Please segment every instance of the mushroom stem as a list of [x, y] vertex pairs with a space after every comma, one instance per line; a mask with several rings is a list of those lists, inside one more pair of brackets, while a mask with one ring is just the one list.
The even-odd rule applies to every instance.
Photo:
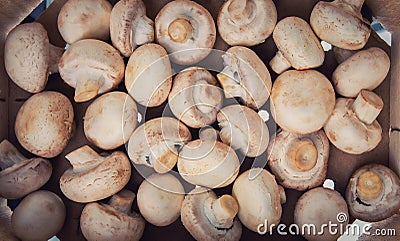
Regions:
[[178, 160], [178, 151], [175, 145], [168, 145], [165, 140], [151, 147], [150, 163], [153, 165], [154, 170], [158, 173], [165, 173], [171, 170], [176, 164]]
[[238, 97], [242, 97], [243, 95], [243, 91], [242, 87], [239, 82], [240, 82], [240, 78], [235, 70], [230, 67], [231, 66], [226, 66], [222, 71], [221, 73], [217, 74], [217, 78], [219, 81], [224, 91], [225, 96], [228, 98]]
[[283, 56], [282, 52], [278, 51], [274, 57], [269, 63], [274, 72], [275, 72], [278, 74], [280, 74], [291, 67], [291, 65], [289, 61]]
[[100, 86], [100, 81], [98, 80], [94, 80], [79, 79], [76, 83], [74, 100], [77, 102], [84, 102], [92, 99], [97, 96]]
[[288, 149], [287, 155], [289, 164], [293, 169], [298, 171], [305, 172], [310, 170], [316, 165], [318, 158], [318, 151], [313, 142], [308, 138], [303, 138], [301, 139], [297, 139], [293, 141]]
[[50, 44], [49, 64], [49, 74], [59, 73], [58, 65], [61, 58], [64, 52], [64, 49]]
[[232, 20], [235, 24], [242, 25], [248, 24], [254, 18], [253, 16], [254, 14], [253, 3], [247, 0], [232, 0], [229, 6], [228, 7], [228, 11], [230, 15]]
[[[137, 23], [130, 26], [132, 26], [131, 37], [132, 41], [134, 41], [136, 45], [141, 45], [155, 41], [154, 40], [154, 23], [151, 19], [146, 16], [143, 16], [139, 18]], [[134, 39], [132, 39], [133, 32], [134, 33]]]
[[372, 203], [377, 200], [380, 200], [384, 193], [384, 185], [382, 180], [379, 175], [372, 171], [368, 171], [363, 173], [358, 177], [357, 184], [357, 193], [359, 198], [363, 201], [364, 201], [368, 203]]
[[185, 42], [188, 39], [192, 37], [192, 35], [193, 29], [191, 24], [187, 19], [179, 18], [177, 19], [176, 19], [169, 25], [168, 30], [168, 34], [173, 41], [181, 43]]
[[219, 104], [222, 100], [219, 98], [215, 98], [218, 94], [219, 90], [218, 87], [211, 85], [205, 80], [197, 80], [193, 88], [193, 99], [196, 106], [201, 112], [207, 114], [214, 110]]
[[204, 208], [205, 214], [210, 222], [217, 228], [229, 228], [233, 225], [233, 221], [239, 209], [238, 203], [232, 196], [228, 195], [224, 195], [216, 199], [211, 197], [205, 200], [204, 204]]
[[4, 139], [0, 144], [0, 167], [3, 171], [4, 170], [12, 166], [17, 163], [27, 159], [17, 150], [17, 148], [10, 143], [7, 139]]
[[340, 4], [344, 4], [348, 5], [358, 14], [360, 14], [361, 9], [363, 4], [365, 0], [337, 0], [333, 2], [336, 2], [334, 3]]
[[354, 102], [352, 107], [354, 112], [359, 120], [368, 125], [372, 124], [376, 119], [380, 113], [383, 108], [384, 103], [380, 96], [371, 91], [365, 90], [361, 90]]
[[96, 152], [91, 148], [89, 146], [85, 145], [71, 152], [64, 157], [70, 162], [73, 167], [73, 171], [76, 172], [82, 172], [86, 170], [90, 169], [95, 166], [102, 162], [105, 159], [102, 157]]
[[134, 200], [136, 196], [133, 192], [125, 189], [123, 189], [118, 193], [113, 195], [108, 204], [120, 212], [127, 214], [131, 212], [132, 205]]

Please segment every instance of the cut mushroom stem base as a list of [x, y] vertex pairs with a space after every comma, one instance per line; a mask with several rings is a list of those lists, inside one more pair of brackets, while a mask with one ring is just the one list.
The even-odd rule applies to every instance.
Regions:
[[73, 167], [74, 172], [82, 172], [86, 170], [88, 170], [97, 165], [105, 158], [102, 157], [92, 149], [88, 146], [86, 145], [73, 151], [64, 157], [70, 162]]
[[187, 19], [179, 18], [178, 18], [171, 23], [168, 28], [168, 34], [173, 41], [181, 43], [185, 42], [188, 39], [192, 37], [193, 28], [191, 24]]
[[318, 157], [318, 151], [313, 142], [308, 138], [303, 138], [301, 139], [296, 139], [290, 146], [288, 150], [288, 157], [289, 165], [295, 170], [302, 171], [308, 171], [310, 170], [316, 165]]
[[79, 102], [83, 102], [88, 101], [96, 97], [99, 91], [100, 87], [100, 81], [98, 80], [89, 80], [81, 79], [76, 82], [74, 101]]
[[210, 222], [217, 228], [223, 228], [228, 229], [233, 225], [233, 221], [238, 211], [239, 207], [237, 202], [232, 196], [228, 195], [224, 195], [216, 199], [210, 197], [204, 201], [204, 208], [205, 214]]
[[[143, 16], [138, 19], [136, 24], [132, 24], [131, 38], [135, 43], [135, 45], [141, 45], [155, 41], [154, 40], [154, 23], [151, 19], [146, 16]], [[135, 34], [134, 38], [132, 38], [133, 33], [136, 33]]]
[[365, 90], [361, 90], [354, 102], [352, 108], [358, 119], [365, 123], [365, 124], [370, 125], [374, 122], [380, 113], [383, 108], [384, 103], [383, 102], [382, 98], [373, 92], [371, 91]]
[[22, 161], [26, 160], [27, 159], [7, 140], [3, 140], [0, 144], [0, 166], [1, 170], [4, 170]]
[[134, 199], [135, 199], [136, 195], [132, 192], [128, 190], [124, 189], [118, 193], [113, 195], [108, 204], [117, 210], [121, 212], [126, 214], [130, 213]]
[[49, 74], [59, 73], [58, 66], [59, 62], [64, 52], [64, 49], [50, 44], [50, 48], [49, 63]]
[[269, 64], [275, 73], [280, 74], [291, 67], [291, 65], [289, 61], [283, 56], [282, 52], [278, 51]]
[[367, 171], [360, 175], [357, 181], [357, 192], [358, 196], [361, 200], [362, 201], [368, 203], [373, 203], [376, 201], [381, 199], [384, 193], [384, 186], [381, 178], [375, 173], [371, 171]]

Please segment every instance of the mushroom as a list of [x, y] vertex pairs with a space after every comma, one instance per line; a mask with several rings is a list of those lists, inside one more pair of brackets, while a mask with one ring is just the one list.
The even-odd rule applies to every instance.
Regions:
[[41, 158], [26, 158], [7, 140], [3, 140], [0, 144], [0, 196], [9, 199], [18, 199], [38, 189], [42, 186], [49, 180], [52, 173], [52, 165], [48, 160]]
[[272, 83], [270, 74], [267, 68], [261, 59], [257, 55], [257, 54], [247, 47], [236, 46], [228, 49], [222, 57], [224, 62], [224, 68], [221, 73], [218, 74], [217, 77], [224, 91], [226, 99], [227, 98], [239, 97], [244, 103], [246, 105], [252, 108], [259, 108], [264, 105], [269, 97], [271, 91]]
[[217, 118], [217, 111], [222, 107], [223, 97], [220, 88], [216, 86], [217, 82], [210, 72], [205, 69], [198, 67], [191, 67], [181, 71], [175, 78], [173, 86], [168, 99], [169, 106], [173, 114], [181, 121], [190, 127], [199, 128], [214, 123]]
[[340, 48], [351, 50], [357, 50], [363, 48], [368, 41], [371, 31], [369, 24], [361, 15], [361, 8], [365, 0], [335, 0], [332, 2], [319, 1], [314, 7], [311, 13], [310, 19], [310, 23], [315, 33], [320, 39]]
[[315, 70], [307, 70], [301, 71], [293, 70], [289, 70], [280, 75], [275, 81], [271, 93], [271, 113], [274, 119], [279, 126], [286, 131], [297, 134], [309, 134], [317, 131], [323, 127], [334, 109], [335, 103], [335, 92], [329, 80], [322, 74]]
[[294, 215], [294, 221], [297, 227], [301, 227], [312, 226], [316, 227], [317, 231], [310, 229], [312, 231], [307, 232], [307, 229], [303, 229], [301, 235], [310, 241], [319, 241], [336, 240], [341, 234], [341, 232], [328, 232], [327, 228], [322, 231], [319, 229], [326, 227], [336, 227], [335, 231], [342, 230], [346, 230], [348, 222], [348, 210], [346, 202], [339, 192], [331, 189], [321, 187], [317, 187], [306, 192], [299, 198], [295, 206]]
[[219, 11], [217, 22], [218, 27], [218, 31], [224, 41], [232, 46], [240, 45], [243, 46], [253, 46], [264, 42], [272, 33], [277, 22], [277, 11], [274, 2], [271, 0], [229, 0], [223, 3]]
[[344, 152], [352, 154], [361, 154], [373, 150], [380, 142], [382, 138], [382, 128], [376, 119], [383, 107], [383, 102], [381, 98], [373, 92], [365, 90], [362, 90], [359, 94], [356, 100], [352, 99], [338, 98], [336, 101], [335, 109], [325, 125], [324, 128], [326, 134], [331, 143], [337, 148]]
[[89, 39], [85, 39], [74, 43], [67, 49], [61, 58], [59, 65], [59, 69], [61, 77], [66, 83], [75, 89], [75, 93], [74, 100], [77, 102], [84, 102], [92, 99], [99, 94], [109, 91], [118, 85], [121, 81], [124, 75], [125, 66], [123, 60], [118, 51], [108, 44], [99, 40]]
[[20, 239], [26, 241], [31, 241], [48, 240], [59, 232], [63, 226], [66, 215], [66, 208], [61, 198], [52, 192], [44, 190], [40, 190], [30, 194], [23, 199], [15, 209], [11, 217], [11, 226], [14, 234]]
[[122, 145], [128, 141], [134, 130], [136, 128], [138, 112], [137, 107], [133, 99], [127, 94], [123, 92], [115, 91], [102, 95], [89, 105], [84, 116], [84, 132], [88, 140], [96, 146], [105, 150], [109, 150], [114, 149]]
[[168, 97], [172, 84], [172, 71], [170, 62], [166, 50], [161, 46], [157, 44], [146, 44], [136, 49], [130, 57], [126, 68], [125, 77], [125, 85], [128, 92], [133, 98], [137, 102], [142, 105], [148, 107], [155, 107], [161, 105]]
[[325, 56], [324, 49], [308, 23], [304, 20], [298, 17], [287, 17], [278, 22], [273, 32], [273, 38], [278, 50], [277, 54], [275, 56], [270, 62], [270, 66], [276, 73], [280, 74], [291, 67], [295, 68], [297, 70], [309, 69], [321, 66], [323, 64]]
[[19, 241], [19, 239], [15, 237], [15, 236], [12, 231], [11, 226], [11, 219], [12, 211], [7, 205], [7, 199], [1, 198], [0, 196], [0, 237], [5, 241]]
[[220, 240], [239, 241], [242, 233], [242, 225], [236, 217], [239, 208], [236, 200], [231, 196], [226, 194], [219, 197], [210, 189], [202, 187], [196, 187], [187, 194], [183, 202], [181, 212], [181, 220], [184, 226], [194, 239], [198, 241]]
[[57, 156], [64, 150], [73, 134], [74, 114], [73, 108], [71, 103], [67, 97], [60, 93], [52, 91], [45, 91], [34, 95], [24, 102], [17, 114], [15, 122], [15, 133], [19, 142], [25, 149], [34, 154], [46, 158], [51, 158]]
[[203, 140], [207, 140], [220, 141], [220, 131], [217, 130], [210, 126], [207, 126], [200, 128], [199, 133], [199, 139]]
[[238, 150], [245, 155], [249, 157], [255, 157], [260, 155], [266, 151], [269, 141], [269, 130], [266, 124], [255, 111], [245, 106], [236, 104], [225, 107], [219, 111], [217, 116], [218, 124], [221, 129], [220, 135], [221, 141], [230, 146], [235, 150]]
[[134, 165], [136, 164], [143, 165], [154, 168], [155, 171], [159, 173], [165, 173], [172, 169], [175, 165], [178, 159], [178, 150], [186, 143], [191, 140], [191, 134], [188, 128], [178, 120], [170, 117], [161, 117], [159, 118], [153, 119], [146, 122], [135, 130], [130, 139], [128, 145], [128, 154], [130, 159]]
[[160, 10], [156, 17], [155, 22], [156, 39], [158, 43], [164, 47], [170, 55], [171, 61], [183, 65], [187, 65], [194, 64], [205, 58], [210, 52], [216, 40], [216, 29], [214, 21], [210, 13], [202, 6], [194, 1], [184, 0], [176, 0], [168, 3]]
[[383, 220], [395, 214], [400, 209], [400, 179], [392, 170], [385, 166], [377, 164], [369, 164], [360, 168], [353, 173], [348, 183], [346, 191], [346, 198], [350, 214], [354, 217], [361, 220], [369, 222], [375, 222]]
[[97, 39], [107, 41], [110, 35], [110, 17], [112, 6], [108, 1], [104, 0], [68, 0], [59, 11], [57, 24], [60, 34], [67, 43], [71, 44], [83, 39]]
[[110, 34], [112, 43], [125, 57], [129, 57], [137, 46], [147, 43], [153, 42], [154, 38], [154, 30], [153, 21], [146, 16], [146, 6], [142, 0], [121, 0], [115, 4], [111, 12], [110, 19]]
[[390, 60], [386, 52], [381, 49], [376, 47], [373, 47], [368, 49], [359, 51], [340, 64], [333, 73], [332, 78], [333, 84], [337, 93], [345, 97], [356, 97], [362, 89], [372, 90], [379, 86], [383, 82], [389, 71], [390, 67]]
[[338, 64], [340, 64], [342, 63], [353, 55], [358, 51], [354, 50], [348, 50], [336, 47], [333, 47], [333, 50], [335, 58]]
[[314, 133], [303, 135], [298, 135], [282, 130], [271, 141], [268, 148], [268, 164], [273, 174], [275, 175], [278, 182], [285, 187], [302, 191], [311, 188], [321, 185], [324, 181], [326, 176], [328, 163], [329, 151], [329, 141], [323, 130], [318, 131]]
[[81, 214], [80, 221], [80, 227], [85, 238], [89, 241], [118, 241], [122, 240], [139, 241], [143, 235], [145, 226], [145, 222], [141, 215], [135, 212], [131, 211], [132, 205], [135, 198], [135, 194], [128, 190], [124, 189], [116, 194], [114, 194], [107, 204], [101, 204], [94, 202], [86, 204]]
[[239, 160], [234, 150], [229, 146], [221, 142], [210, 140], [202, 140], [198, 139], [190, 142], [188, 144], [184, 145], [179, 154], [177, 165], [179, 174], [181, 175], [183, 179], [192, 184], [212, 188], [224, 187], [232, 183], [236, 178], [239, 172], [240, 164]]
[[72, 167], [66, 170], [60, 178], [60, 189], [66, 197], [73, 201], [83, 203], [91, 202], [106, 198], [118, 192], [127, 184], [130, 179], [131, 173], [131, 166], [128, 158], [122, 151], [116, 151], [107, 156], [101, 156], [88, 146], [85, 145], [67, 154], [65, 158], [71, 163]]
[[31, 93], [37, 93], [42, 91], [45, 87], [47, 83], [49, 74], [58, 73], [58, 62], [64, 50], [49, 43], [49, 40], [46, 29], [38, 22], [28, 23], [19, 25], [10, 31], [5, 42], [4, 51], [4, 62], [5, 68], [9, 76], [14, 83], [24, 90]]
[[176, 221], [179, 217], [184, 196], [184, 188], [179, 180], [174, 176], [170, 174], [161, 174], [155, 173], [145, 179], [139, 187], [137, 195], [137, 202], [140, 212], [147, 221], [152, 224], [160, 227], [169, 225]]
[[239, 204], [239, 209], [238, 216], [242, 224], [252, 231], [257, 233], [259, 224], [264, 224], [267, 219], [269, 224], [265, 228], [267, 233], [272, 227], [280, 222], [282, 212], [281, 201], [285, 201], [285, 197], [283, 188], [280, 188], [276, 182], [274, 176], [264, 169], [260, 168], [252, 168], [242, 173], [236, 180], [233, 185], [232, 194]]

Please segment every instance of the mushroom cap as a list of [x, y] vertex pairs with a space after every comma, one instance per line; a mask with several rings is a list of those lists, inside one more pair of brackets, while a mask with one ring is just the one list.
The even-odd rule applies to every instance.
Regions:
[[155, 173], [145, 179], [139, 187], [137, 195], [137, 202], [140, 212], [147, 221], [152, 224], [158, 226], [165, 226], [169, 225], [178, 219], [184, 197], [184, 189], [180, 181], [174, 176], [170, 174], [161, 174]]
[[220, 240], [227, 240], [231, 241], [240, 240], [242, 232], [242, 226], [239, 220], [235, 216], [232, 227], [225, 229], [216, 227], [211, 223], [206, 215], [204, 208], [204, 204], [207, 199], [210, 198], [216, 199], [217, 197], [215, 193], [210, 189], [202, 187], [197, 187], [192, 190], [186, 195], [184, 200], [182, 204], [181, 215], [181, 220], [184, 226], [193, 237], [195, 239], [199, 241]]
[[83, 39], [97, 39], [105, 41], [109, 39], [110, 31], [110, 17], [112, 6], [108, 1], [104, 0], [68, 0], [59, 11], [57, 24], [60, 34], [67, 43], [71, 44]]
[[[214, 21], [210, 13], [202, 6], [194, 1], [184, 0], [176, 0], [168, 3], [160, 10], [155, 19], [155, 29], [157, 42], [165, 48], [170, 55], [171, 61], [172, 61], [178, 64], [187, 65], [196, 63], [205, 58], [210, 52], [216, 40], [216, 29]], [[183, 41], [174, 41], [170, 35], [170, 27], [173, 22], [180, 19], [188, 23], [192, 32], [191, 34], [186, 33], [188, 38]]]
[[86, 111], [84, 119], [84, 131], [86, 136], [89, 141], [101, 149], [108, 150], [114, 149], [126, 143], [129, 139], [137, 125], [137, 118], [138, 112], [136, 104], [132, 98], [127, 93], [116, 91], [102, 95], [89, 105]]
[[34, 95], [24, 102], [17, 114], [15, 122], [15, 133], [19, 142], [25, 149], [34, 154], [42, 157], [49, 158], [55, 157], [61, 153], [67, 145], [72, 135], [74, 116], [73, 106], [67, 97], [60, 93], [52, 91], [46, 91]]
[[19, 241], [19, 240], [13, 233], [11, 227], [11, 219], [12, 211], [7, 205], [7, 199], [1, 198], [0, 199], [0, 237], [5, 241]]
[[129, 59], [126, 69], [125, 76], [125, 85], [129, 93], [135, 101], [144, 106], [153, 107], [161, 105], [168, 97], [172, 84], [172, 71], [170, 62], [166, 50], [161, 46], [157, 44], [146, 44], [141, 46], [134, 51]]
[[337, 98], [335, 108], [332, 114], [324, 126], [325, 133], [332, 144], [341, 151], [352, 154], [361, 154], [372, 150], [379, 144], [382, 138], [382, 128], [376, 119], [371, 125], [367, 125], [357, 118], [357, 116], [352, 109], [354, 101], [353, 99]]
[[181, 175], [183, 179], [192, 184], [212, 188], [224, 187], [232, 183], [236, 178], [239, 172], [240, 164], [239, 160], [234, 150], [227, 145], [221, 142], [210, 140], [202, 140], [198, 139], [190, 142], [188, 144], [184, 145], [179, 154], [177, 165], [179, 174]]
[[337, 93], [345, 97], [356, 97], [362, 89], [372, 90], [379, 86], [383, 82], [389, 71], [390, 67], [390, 59], [386, 52], [379, 48], [375, 47], [371, 47], [371, 48], [357, 52], [339, 65], [333, 73], [332, 78], [333, 84]]
[[[329, 156], [329, 141], [322, 129], [314, 133], [303, 135], [298, 135], [282, 130], [271, 141], [268, 147], [268, 164], [272, 172], [275, 176], [279, 184], [287, 188], [290, 188], [298, 190], [306, 190], [321, 185], [324, 181], [326, 176]], [[297, 162], [298, 155], [307, 155], [299, 158], [309, 159], [312, 154], [308, 152], [311, 150], [301, 150], [300, 148], [296, 149], [297, 153], [292, 153], [291, 149], [295, 143], [302, 140], [310, 140], [312, 144], [317, 152], [317, 156], [315, 164], [307, 170], [303, 170], [296, 166]]]
[[286, 131], [298, 134], [306, 134], [318, 131], [326, 122], [334, 109], [335, 103], [335, 92], [329, 80], [324, 75], [317, 71], [313, 70], [295, 71], [297, 70], [289, 70], [280, 75], [275, 81], [271, 93], [271, 113], [274, 119], [279, 126]]
[[246, 7], [248, 12], [246, 17], [241, 11], [240, 16], [242, 19], [235, 21], [235, 12], [239, 10], [232, 7], [235, 1], [236, 0], [229, 0], [224, 2], [220, 9], [217, 21], [218, 31], [224, 41], [232, 46], [240, 45], [243, 46], [253, 46], [264, 42], [272, 33], [277, 22], [277, 11], [274, 2], [271, 0], [264, 0], [246, 1]]
[[267, 232], [272, 226], [270, 225], [277, 225], [280, 221], [282, 210], [280, 199], [280, 191], [273, 175], [268, 172], [267, 170], [259, 168], [252, 168], [242, 173], [234, 182], [232, 192], [232, 196], [238, 201], [239, 207], [238, 216], [242, 224], [252, 231], [257, 232], [258, 226], [268, 220], [268, 227], [266, 227]]
[[[344, 227], [340, 230], [345, 230], [348, 220], [348, 210], [346, 202], [342, 196], [337, 191], [330, 189], [321, 187], [317, 187], [306, 192], [297, 201], [294, 212], [294, 222], [300, 227], [305, 227], [305, 225], [315, 225], [318, 233], [320, 228], [325, 226], [322, 225], [328, 225], [329, 222], [338, 226], [335, 227]], [[308, 240], [313, 241], [322, 241], [335, 240], [340, 236], [340, 232], [336, 232], [338, 233], [328, 232], [326, 228], [324, 234], [313, 235], [310, 233], [305, 232], [301, 234]]]
[[40, 190], [30, 194], [23, 199], [15, 209], [11, 217], [11, 224], [14, 234], [19, 238], [25, 241], [35, 241], [48, 240], [59, 232], [63, 226], [66, 215], [66, 209], [64, 204], [60, 197], [50, 191]]
[[[360, 168], [353, 173], [348, 183], [346, 191], [346, 198], [350, 214], [354, 217], [361, 220], [369, 222], [376, 222], [387, 218], [395, 214], [400, 209], [400, 179], [392, 170], [385, 166], [377, 164], [369, 164]], [[372, 172], [377, 175], [378, 175], [382, 182], [383, 186], [383, 193], [379, 200], [373, 202], [369, 202], [365, 200], [361, 200], [357, 190], [357, 186], [360, 176], [367, 172]]]
[[249, 157], [255, 157], [260, 155], [266, 151], [269, 141], [269, 130], [266, 124], [256, 112], [248, 107], [236, 104], [225, 107], [218, 112], [217, 118], [219, 127], [221, 128], [220, 135], [221, 141], [233, 148], [233, 149], [238, 150], [245, 155]]

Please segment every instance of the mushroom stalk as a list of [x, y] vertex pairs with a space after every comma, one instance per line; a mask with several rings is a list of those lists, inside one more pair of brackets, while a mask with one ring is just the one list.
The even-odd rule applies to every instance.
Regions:
[[349, 6], [358, 14], [360, 14], [361, 9], [363, 4], [365, 0], [336, 0], [335, 2], [340, 5], [344, 4]]
[[133, 192], [127, 190], [123, 190], [118, 193], [113, 195], [108, 204], [117, 210], [121, 212], [126, 214], [130, 213], [132, 206], [134, 200], [136, 196]]
[[290, 146], [288, 150], [288, 158], [289, 164], [294, 170], [303, 171], [308, 171], [312, 169], [316, 164], [318, 159], [318, 152], [313, 142], [308, 138], [303, 138], [301, 139], [296, 139]]
[[157, 173], [165, 173], [172, 169], [175, 165], [177, 163], [178, 157], [178, 148], [174, 146], [176, 145], [170, 144], [168, 144], [166, 140], [165, 140], [151, 147], [151, 153], [149, 156], [149, 160], [154, 169]]
[[0, 167], [3, 171], [4, 170], [10, 167], [19, 162], [26, 160], [26, 159], [9, 141], [5, 139], [0, 144]]
[[65, 156], [66, 159], [70, 162], [73, 167], [73, 171], [76, 172], [82, 172], [90, 169], [102, 162], [105, 159], [102, 157], [96, 152], [91, 148], [86, 145], [79, 148]]
[[64, 52], [64, 49], [50, 44], [49, 65], [49, 74], [59, 73], [58, 65], [61, 58]]
[[251, 1], [245, 0], [232, 0], [228, 8], [229, 13], [234, 23], [237, 24], [244, 25], [250, 23], [253, 19], [255, 17], [251, 17], [256, 14], [254, 14], [253, 4]]
[[223, 195], [217, 199], [211, 198], [206, 199], [204, 203], [204, 208], [205, 214], [209, 220], [215, 227], [220, 228], [226, 229], [230, 228], [233, 224], [233, 220], [237, 213], [239, 208], [237, 201], [233, 197], [229, 195]]
[[384, 193], [384, 185], [382, 180], [379, 175], [374, 172], [370, 171], [367, 171], [360, 175], [357, 181], [357, 192], [358, 196], [363, 202], [372, 203], [381, 199]]
[[77, 102], [83, 102], [87, 101], [96, 97], [99, 91], [100, 87], [100, 81], [98, 80], [87, 80], [82, 78], [76, 81], [75, 93], [74, 100]]
[[134, 41], [136, 45], [142, 45], [146, 43], [149, 43], [154, 41], [154, 23], [151, 19], [146, 16], [141, 16], [138, 20], [136, 24], [132, 24], [131, 38], [132, 38], [132, 34], [135, 33], [135, 35], [132, 40], [133, 41]]
[[224, 93], [227, 98], [238, 97], [242, 97], [243, 95], [243, 90], [241, 85], [240, 84], [240, 77], [238, 76], [238, 72], [231, 67], [230, 66], [226, 66], [222, 71], [221, 73], [217, 74], [217, 77], [224, 91]]
[[221, 101], [221, 99], [219, 98], [215, 98], [215, 96], [218, 96], [219, 88], [213, 85], [211, 85], [205, 80], [198, 80], [194, 86], [193, 89], [193, 98], [196, 106], [201, 112], [206, 114], [209, 113], [214, 110], [216, 106], [218, 106]]
[[193, 29], [192, 25], [191, 24], [187, 19], [179, 18], [178, 18], [171, 23], [168, 28], [168, 33], [171, 39], [176, 42], [182, 43], [186, 41], [188, 39], [192, 37]]
[[280, 74], [291, 67], [291, 65], [289, 61], [283, 56], [282, 52], [278, 51], [271, 61], [270, 60], [270, 65], [274, 72], [275, 72], [278, 74]]
[[380, 113], [383, 108], [384, 103], [380, 96], [379, 96], [373, 92], [372, 91], [362, 90], [358, 95], [354, 102], [352, 107], [358, 119], [362, 121], [364, 123], [368, 125], [371, 125], [376, 119]]

